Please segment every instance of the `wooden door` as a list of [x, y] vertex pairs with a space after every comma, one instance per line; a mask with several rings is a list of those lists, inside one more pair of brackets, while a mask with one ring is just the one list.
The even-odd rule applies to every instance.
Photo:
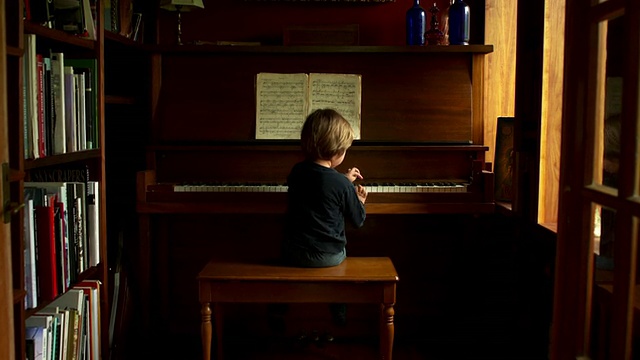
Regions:
[[[0, 360], [11, 359], [15, 359], [13, 310], [13, 289], [12, 278], [11, 245], [10, 224], [4, 221], [4, 214], [7, 210], [8, 200], [4, 191], [0, 191], [0, 209], [2, 209], [0, 221]], [[8, 147], [7, 98], [6, 66], [7, 56], [6, 52], [5, 23], [5, 10], [4, 1], [0, 0], [0, 164], [8, 164], [9, 160]], [[3, 175], [0, 179], [0, 189], [9, 186], [7, 178]]]
[[640, 357], [640, 348], [632, 346], [640, 334], [633, 324], [639, 321], [634, 303], [640, 300], [637, 275], [638, 240], [640, 229], [640, 148], [638, 99], [640, 78], [640, 3], [636, 0], [567, 0], [566, 10], [564, 99], [557, 254], [551, 346], [551, 359], [601, 359], [624, 360]]

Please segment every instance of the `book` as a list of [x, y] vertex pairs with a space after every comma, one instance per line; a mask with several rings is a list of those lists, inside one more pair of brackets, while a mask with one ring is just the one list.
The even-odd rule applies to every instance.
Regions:
[[38, 143], [37, 145], [39, 157], [43, 157], [47, 155], [45, 150], [46, 146], [45, 123], [45, 100], [44, 96], [45, 92], [44, 76], [44, 57], [40, 54], [36, 54], [37, 78], [37, 109]]
[[37, 233], [36, 238], [38, 251], [37, 260], [38, 283], [39, 287], [38, 291], [40, 298], [44, 301], [54, 300], [58, 294], [56, 258], [57, 259], [55, 242], [54, 215], [54, 209], [53, 205], [45, 205], [43, 206], [36, 206], [36, 223]]
[[73, 194], [73, 203], [69, 195], [69, 202], [71, 203], [73, 218], [74, 230], [74, 242], [77, 255], [77, 268], [82, 272], [89, 268], [88, 240], [87, 236], [86, 207], [86, 184], [74, 182], [75, 183], [67, 183], [68, 187], [67, 192], [69, 194]]
[[84, 58], [74, 59], [69, 58], [65, 60], [65, 64], [74, 68], [74, 72], [84, 74], [85, 80], [84, 94], [85, 100], [86, 134], [86, 149], [94, 149], [98, 147], [98, 113], [97, 115], [98, 103], [97, 92], [92, 89], [97, 89], [97, 77], [94, 75], [97, 74], [97, 60]]
[[53, 320], [53, 330], [52, 332], [53, 336], [50, 349], [52, 355], [51, 359], [63, 359], [63, 353], [66, 354], [63, 349], [64, 345], [64, 338], [66, 337], [67, 325], [64, 313], [59, 311], [59, 307], [47, 307], [35, 313], [36, 315], [51, 316]]
[[58, 336], [57, 351], [59, 355], [55, 359], [67, 359], [68, 340], [69, 322], [70, 319], [69, 310], [61, 309], [56, 306], [46, 306], [46, 307], [37, 312], [37, 314], [44, 315], [50, 315], [58, 319]]
[[52, 166], [33, 169], [27, 174], [26, 182], [78, 182], [86, 184], [89, 180], [89, 167], [85, 164], [71, 163], [73, 164], [63, 164]]
[[38, 148], [39, 140], [38, 111], [38, 73], [37, 64], [36, 41], [36, 35], [32, 34], [24, 34], [24, 56], [26, 80], [26, 95], [27, 105], [26, 109], [27, 121], [27, 130], [30, 135], [28, 139], [30, 143], [25, 158], [39, 158], [40, 153]]
[[53, 229], [55, 241], [56, 260], [55, 262], [58, 294], [66, 291], [70, 284], [71, 280], [70, 269], [68, 228], [69, 220], [68, 208], [69, 196], [67, 190], [67, 182], [40, 182], [26, 181], [24, 184], [25, 190], [34, 188], [41, 189], [48, 196], [53, 196], [48, 205], [54, 207], [54, 225]]
[[25, 330], [26, 354], [26, 358], [32, 360], [43, 360], [43, 353], [45, 345], [44, 328], [32, 326], [33, 327], [26, 327]]
[[58, 289], [60, 293], [66, 292], [70, 285], [69, 265], [68, 244], [67, 233], [66, 229], [67, 215], [65, 207], [66, 201], [56, 199], [54, 206], [55, 225], [56, 237], [57, 266], [58, 270]]
[[68, 358], [73, 359], [79, 359], [81, 334], [84, 331], [82, 327], [85, 315], [85, 306], [84, 291], [80, 289], [75, 289], [71, 289], [54, 300], [49, 306], [56, 306], [62, 309], [70, 310], [71, 317], [70, 321], [69, 340], [68, 350], [70, 353]]
[[79, 69], [74, 68], [74, 78], [76, 82], [76, 122], [75, 126], [77, 130], [76, 133], [76, 142], [78, 151], [87, 150], [86, 133], [86, 126], [87, 120], [85, 90], [85, 73], [77, 70]]
[[37, 287], [36, 256], [35, 221], [34, 205], [34, 201], [25, 194], [24, 225], [24, 241], [25, 247], [24, 251], [25, 279], [25, 284], [27, 295], [25, 298], [25, 308], [28, 309], [35, 308], [38, 306], [37, 295], [38, 297]]
[[361, 75], [355, 74], [301, 73], [258, 73], [256, 77], [256, 139], [299, 139], [302, 126], [308, 114], [319, 108], [333, 108], [349, 121], [354, 131], [355, 139], [360, 139], [361, 109]]
[[78, 342], [79, 340], [78, 333], [80, 325], [80, 315], [77, 309], [66, 308], [69, 314], [69, 324], [67, 338], [68, 338], [67, 345], [67, 360], [73, 360], [78, 359]]
[[89, 302], [89, 306], [87, 307], [88, 325], [87, 331], [88, 335], [89, 360], [99, 360], [101, 351], [100, 344], [100, 290], [101, 282], [98, 280], [83, 280], [74, 286], [74, 288], [83, 290], [86, 296], [88, 296]]
[[111, 0], [104, 0], [104, 6], [103, 4], [104, 12], [103, 10], [104, 24], [104, 30], [107, 31], [112, 31], [112, 5]]
[[89, 181], [87, 184], [87, 196], [86, 200], [87, 216], [87, 234], [88, 238], [89, 266], [97, 266], [100, 261], [100, 214], [99, 191], [99, 182], [95, 181]]
[[64, 69], [65, 97], [65, 120], [66, 146], [67, 152], [73, 152], [78, 151], [76, 139], [77, 139], [77, 129], [76, 125], [77, 117], [77, 105], [76, 100], [77, 82], [74, 76], [73, 67], [65, 64]]
[[50, 155], [54, 154], [54, 137], [55, 105], [52, 83], [52, 78], [51, 57], [43, 57], [44, 73], [44, 106], [45, 104], [44, 113], [45, 146], [46, 155]]
[[84, 29], [83, 36], [91, 40], [96, 40], [96, 26], [91, 5], [89, 0], [82, 0], [82, 10]]
[[[35, 314], [25, 319], [25, 328], [38, 328], [42, 329], [42, 334], [43, 338], [42, 345], [40, 353], [42, 354], [42, 359], [50, 359], [52, 358], [51, 354], [53, 349], [53, 330], [54, 318], [49, 315], [39, 315]], [[38, 351], [36, 349], [36, 354]]]
[[60, 52], [51, 52], [52, 89], [54, 101], [55, 113], [53, 124], [53, 141], [54, 145], [53, 150], [53, 154], [63, 154], [67, 152], [66, 145], [65, 109], [65, 100], [64, 61], [64, 54]]

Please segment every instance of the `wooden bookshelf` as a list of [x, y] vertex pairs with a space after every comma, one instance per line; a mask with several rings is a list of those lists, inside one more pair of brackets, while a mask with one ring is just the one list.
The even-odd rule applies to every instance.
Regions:
[[[9, 237], [7, 244], [0, 242], [1, 250], [10, 252], [11, 264], [9, 271], [0, 271], [0, 283], [10, 283], [12, 288], [10, 309], [13, 319], [13, 325], [8, 321], [1, 326], [0, 336], [5, 339], [11, 339], [8, 348], [13, 353], [5, 355], [3, 342], [0, 357], [22, 360], [27, 357], [25, 322], [28, 317], [50, 304], [50, 300], [39, 299], [36, 307], [26, 309], [25, 300], [29, 295], [26, 289], [25, 274], [24, 245], [25, 236], [24, 231], [25, 211], [23, 206], [25, 182], [32, 171], [59, 166], [82, 166], [90, 169], [89, 180], [99, 182], [99, 208], [98, 247], [100, 255], [96, 265], [81, 270], [72, 286], [80, 280], [93, 279], [101, 281], [100, 296], [100, 326], [98, 335], [101, 347], [101, 358], [109, 359], [108, 332], [109, 299], [107, 290], [109, 284], [107, 258], [106, 189], [104, 119], [104, 88], [103, 84], [104, 32], [98, 20], [95, 40], [83, 38], [58, 30], [49, 28], [23, 18], [23, 0], [9, 0], [4, 2], [0, 10], [3, 18], [2, 27], [2, 57], [1, 61], [5, 66], [0, 67], [7, 86], [3, 105], [7, 122], [0, 122], [0, 133], [6, 133], [8, 142], [8, 184], [2, 184], [9, 189], [9, 198], [3, 200], [15, 205], [8, 231]], [[23, 92], [26, 56], [24, 41], [28, 33], [36, 36], [36, 52], [47, 58], [51, 52], [62, 52], [68, 58], [95, 60], [96, 67], [92, 75], [96, 80], [97, 88], [92, 90], [97, 98], [95, 109], [97, 145], [81, 151], [70, 151], [55, 156], [51, 151], [36, 159], [25, 155], [25, 92]], [[96, 16], [101, 17], [104, 10], [98, 5]]]

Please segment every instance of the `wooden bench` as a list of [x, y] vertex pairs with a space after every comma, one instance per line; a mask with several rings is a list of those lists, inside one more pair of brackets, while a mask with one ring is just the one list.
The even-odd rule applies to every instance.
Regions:
[[398, 275], [390, 259], [385, 257], [349, 257], [339, 266], [324, 268], [303, 268], [284, 266], [276, 263], [243, 261], [211, 261], [203, 268], [198, 277], [202, 319], [201, 328], [203, 359], [209, 360], [211, 355], [212, 324], [211, 320], [213, 306], [216, 328], [217, 352], [217, 360], [223, 359], [222, 313], [220, 304], [227, 303], [374, 303], [381, 304], [380, 330], [380, 358], [391, 360], [394, 335], [394, 306], [396, 299], [396, 285], [398, 281]]

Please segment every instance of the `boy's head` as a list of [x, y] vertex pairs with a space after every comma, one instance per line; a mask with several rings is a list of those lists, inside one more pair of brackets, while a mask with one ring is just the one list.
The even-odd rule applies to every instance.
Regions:
[[312, 160], [328, 160], [337, 155], [344, 154], [351, 145], [354, 139], [353, 129], [346, 119], [333, 109], [318, 109], [308, 115], [301, 132], [301, 146], [306, 158]]

